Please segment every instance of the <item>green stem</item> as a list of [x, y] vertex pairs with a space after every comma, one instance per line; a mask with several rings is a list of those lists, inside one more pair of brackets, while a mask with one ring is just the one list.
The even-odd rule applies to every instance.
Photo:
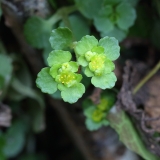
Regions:
[[137, 93], [140, 88], [153, 76], [160, 68], [160, 60], [155, 67], [141, 80], [135, 87], [132, 93], [133, 93], [133, 95]]
[[63, 18], [64, 15], [68, 15], [77, 10], [77, 7], [75, 6], [71, 6], [67, 7], [63, 7], [58, 10], [54, 15], [50, 17], [47, 21], [49, 24], [53, 25]]

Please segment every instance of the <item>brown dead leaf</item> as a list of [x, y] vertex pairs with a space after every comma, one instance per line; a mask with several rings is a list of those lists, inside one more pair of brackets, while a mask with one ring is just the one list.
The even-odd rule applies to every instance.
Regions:
[[[154, 118], [160, 117], [160, 75], [157, 75], [155, 76], [148, 82], [146, 86], [148, 91], [148, 95], [149, 95], [147, 100], [144, 103], [145, 109], [144, 107], [145, 111], [149, 117]], [[158, 120], [156, 120], [148, 122], [148, 125], [152, 128], [156, 130], [158, 132], [160, 132], [160, 119]]]

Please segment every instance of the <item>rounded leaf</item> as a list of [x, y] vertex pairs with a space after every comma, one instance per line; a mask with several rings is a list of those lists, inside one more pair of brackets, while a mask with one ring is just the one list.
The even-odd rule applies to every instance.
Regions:
[[117, 6], [116, 11], [118, 15], [117, 24], [119, 27], [120, 28], [124, 30], [126, 30], [131, 26], [133, 25], [136, 18], [136, 12], [135, 10], [130, 4], [126, 3], [121, 3], [121, 4]]
[[80, 98], [81, 98], [85, 91], [85, 88], [83, 84], [79, 83], [78, 83], [73, 86], [69, 88], [67, 88], [61, 92], [62, 99], [66, 102], [73, 103], [74, 103]]
[[88, 66], [85, 68], [85, 72], [84, 72], [87, 77], [91, 77], [94, 76], [94, 73], [90, 70]]
[[49, 41], [51, 45], [52, 48], [55, 49], [63, 49], [69, 47], [71, 45], [73, 37], [72, 33], [68, 28], [64, 27], [60, 27], [57, 29], [52, 30], [51, 37], [50, 35]]
[[0, 67], [1, 65], [0, 70], [0, 74], [3, 78], [7, 80], [7, 78], [8, 80], [11, 75], [13, 69], [12, 64], [12, 60], [9, 56], [2, 54], [0, 54]]
[[88, 65], [88, 63], [85, 57], [84, 56], [80, 56], [78, 59], [78, 63], [82, 66], [84, 67]]
[[93, 36], [85, 35], [87, 36], [85, 36], [80, 40], [82, 41], [78, 41], [74, 49], [76, 53], [76, 54], [80, 55], [84, 55], [87, 51], [91, 51], [91, 49], [95, 46], [97, 46], [98, 42], [98, 40]]
[[101, 7], [103, 3], [103, 0], [94, 1], [92, 0], [75, 0], [75, 2], [78, 8], [83, 15], [88, 18], [92, 18], [96, 15], [98, 14], [99, 10]]
[[127, 31], [122, 30], [117, 27], [113, 27], [115, 28], [109, 32], [103, 32], [101, 33], [101, 37], [109, 36], [110, 37], [114, 37], [120, 42], [125, 39], [127, 35]]
[[45, 68], [43, 68], [38, 74], [36, 81], [37, 87], [40, 88], [43, 93], [54, 94], [52, 93], [56, 92], [57, 88], [57, 82], [55, 82], [55, 81], [49, 73], [49, 68], [47, 67]]
[[106, 17], [96, 17], [94, 20], [94, 24], [96, 28], [99, 32], [108, 32], [114, 29], [114, 24], [110, 21], [111, 20]]
[[49, 53], [49, 57], [47, 58], [48, 64], [50, 67], [57, 64], [61, 64], [67, 62], [69, 62], [70, 61], [72, 56], [70, 52], [69, 51], [55, 50]]
[[111, 60], [107, 59], [105, 61], [105, 65], [104, 74], [107, 74], [111, 72], [115, 69], [115, 65], [114, 64]]
[[105, 37], [101, 39], [100, 38], [99, 45], [103, 47], [104, 47], [106, 56], [107, 56], [107, 58], [113, 61], [117, 59], [119, 57], [120, 53], [120, 47], [119, 47], [117, 39], [113, 38], [115, 37], [109, 37], [107, 36]]
[[108, 88], [109, 89], [113, 87], [114, 87], [115, 83], [117, 80], [117, 79], [114, 73], [112, 72], [107, 74], [97, 77], [99, 76], [96, 76], [92, 77], [91, 82], [94, 86], [99, 88], [104, 89]]
[[51, 25], [46, 21], [43, 19], [39, 17], [33, 17], [29, 18], [26, 22], [24, 26], [24, 34], [26, 39], [28, 43], [34, 47], [37, 47], [35, 48], [41, 49], [47, 47], [49, 43], [48, 41], [50, 34], [50, 33], [52, 29], [52, 25]]
[[92, 119], [88, 118], [87, 118], [85, 122], [86, 126], [88, 130], [93, 131], [98, 129], [103, 126], [102, 125], [101, 123], [94, 122]]
[[57, 64], [53, 65], [50, 69], [49, 73], [53, 78], [57, 78], [56, 77], [58, 74], [58, 69], [62, 66], [60, 64]]

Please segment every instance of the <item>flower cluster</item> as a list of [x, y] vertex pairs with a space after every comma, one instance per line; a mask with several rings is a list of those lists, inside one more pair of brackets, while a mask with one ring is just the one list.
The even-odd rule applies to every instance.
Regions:
[[[53, 50], [49, 55], [48, 59], [47, 59], [49, 66], [50, 67], [46, 67], [45, 70], [43, 68], [41, 71], [38, 75], [37, 82], [37, 84], [39, 88], [44, 89], [42, 86], [42, 82], [44, 87], [44, 85], [46, 86], [45, 91], [43, 90], [43, 92], [53, 94], [55, 91], [56, 93], [57, 88], [61, 91], [61, 95], [64, 101], [72, 103], [76, 102], [82, 95], [85, 91], [84, 85], [80, 83], [82, 76], [83, 75], [75, 73], [78, 71], [79, 64], [78, 66], [77, 62], [70, 61], [72, 56], [71, 57], [71, 53], [67, 51], [57, 50]], [[44, 84], [44, 78], [46, 78], [50, 79], [51, 82], [52, 80], [52, 86], [50, 83]], [[45, 75], [47, 77], [42, 77], [41, 73], [46, 72]], [[76, 94], [74, 93], [75, 91], [76, 93]]]
[[[111, 71], [113, 71], [115, 67], [113, 62], [111, 61], [117, 59], [119, 55], [119, 50], [118, 43], [115, 38], [112, 38], [106, 37], [102, 39], [98, 42], [98, 40], [93, 36], [88, 36], [88, 35], [84, 37], [75, 45], [75, 53], [77, 54], [78, 62], [78, 63], [84, 67], [85, 67], [85, 72], [84, 72], [87, 77], [92, 77], [92, 81], [91, 79], [92, 84], [96, 86], [97, 87], [104, 89], [113, 87], [116, 81], [116, 78], [113, 72]], [[111, 82], [106, 80], [108, 79], [112, 79], [112, 83], [109, 83]], [[113, 47], [114, 44], [114, 49]]]
[[[81, 83], [83, 72], [87, 77], [91, 77], [91, 83], [96, 87], [103, 89], [110, 88], [114, 87], [116, 81], [116, 77], [113, 71], [115, 67], [112, 61], [116, 60], [119, 56], [120, 46], [119, 48], [118, 42], [115, 38], [106, 36], [99, 41], [93, 36], [85, 35], [80, 41], [76, 42], [72, 42], [73, 37], [72, 33], [69, 29], [64, 27], [60, 27], [60, 28], [53, 30], [51, 34], [50, 41], [53, 51], [49, 53], [47, 60], [49, 67], [43, 68], [39, 73], [37, 77], [36, 84], [40, 88], [42, 92], [46, 93], [51, 94], [55, 93], [54, 96], [59, 93], [57, 89], [61, 92], [62, 99], [66, 102], [73, 103], [77, 101], [82, 96], [85, 91], [85, 86]], [[73, 55], [69, 51], [65, 51], [61, 49], [68, 49], [68, 47], [74, 49], [76, 57], [76, 61], [71, 61]], [[103, 117], [103, 115], [99, 114], [99, 111], [95, 111], [94, 115], [100, 115], [96, 117]], [[80, 74], [76, 73], [80, 71]]]
[[105, 126], [109, 124], [109, 123], [106, 118], [108, 112], [113, 105], [114, 105], [115, 101], [115, 94], [112, 92], [107, 90], [103, 92], [101, 96], [100, 103], [97, 105], [93, 104], [93, 102], [91, 100], [87, 99], [83, 104], [84, 115], [86, 116], [86, 125], [89, 130], [95, 130], [101, 127], [101, 126]]

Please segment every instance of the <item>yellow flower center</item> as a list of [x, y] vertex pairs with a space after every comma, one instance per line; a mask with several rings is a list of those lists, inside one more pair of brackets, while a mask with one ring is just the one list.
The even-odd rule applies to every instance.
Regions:
[[69, 72], [62, 72], [56, 77], [56, 81], [57, 81], [63, 84], [68, 87], [69, 87], [76, 83], [76, 77], [75, 73]]
[[97, 105], [97, 108], [102, 111], [103, 111], [107, 110], [108, 104], [108, 100], [107, 102], [106, 98], [101, 98], [100, 104]]
[[93, 71], [96, 75], [100, 76], [102, 73], [104, 69], [105, 65], [104, 63], [105, 63], [106, 56], [103, 54], [97, 54], [99, 55], [95, 55], [95, 56], [91, 58], [91, 62], [89, 63], [89, 67], [91, 71]]
[[92, 115], [92, 120], [96, 122], [100, 122], [104, 117], [104, 116], [103, 112], [99, 110], [95, 110]]

